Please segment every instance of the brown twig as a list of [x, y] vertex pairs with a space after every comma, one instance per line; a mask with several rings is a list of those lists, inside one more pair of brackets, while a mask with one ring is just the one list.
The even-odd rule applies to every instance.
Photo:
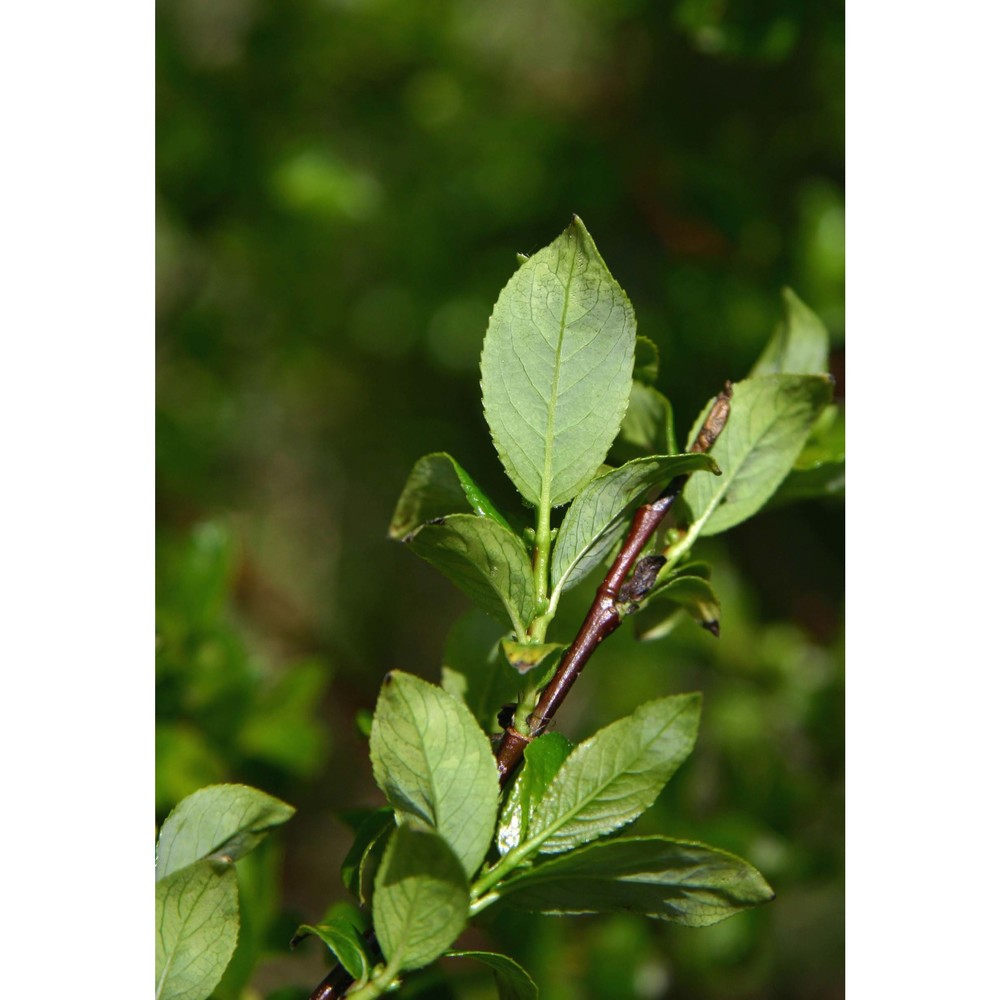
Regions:
[[[621, 604], [639, 600], [650, 589], [663, 562], [662, 557], [653, 556], [639, 561], [639, 555], [682, 491], [690, 475], [684, 474], [673, 478], [657, 499], [640, 507], [634, 515], [630, 530], [610, 570], [597, 590], [595, 599], [575, 639], [566, 652], [553, 678], [545, 688], [527, 721], [529, 734], [522, 734], [509, 725], [495, 753], [501, 784], [505, 784], [513, 775], [523, 758], [525, 747], [545, 730], [598, 645], [618, 628], [622, 619]], [[707, 452], [727, 424], [733, 383], [727, 381], [716, 399], [691, 447], [690, 452]], [[309, 1000], [339, 1000], [344, 997], [354, 979], [338, 964], [310, 994]], [[370, 930], [365, 937], [377, 955], [378, 944]]]
[[[523, 758], [525, 746], [543, 733], [597, 647], [618, 628], [622, 620], [621, 604], [641, 597], [649, 588], [656, 575], [647, 573], [649, 566], [638, 572], [645, 560], [636, 565], [639, 555], [682, 491], [690, 474], [674, 477], [656, 500], [642, 506], [635, 512], [630, 530], [611, 568], [599, 587], [585, 620], [552, 679], [544, 689], [527, 721], [528, 734], [520, 733], [509, 725], [496, 751], [497, 764], [502, 785], [509, 780]], [[690, 450], [704, 453], [710, 449], [725, 426], [729, 413], [733, 385], [727, 381], [708, 414]], [[637, 571], [626, 584], [626, 580], [634, 565]]]

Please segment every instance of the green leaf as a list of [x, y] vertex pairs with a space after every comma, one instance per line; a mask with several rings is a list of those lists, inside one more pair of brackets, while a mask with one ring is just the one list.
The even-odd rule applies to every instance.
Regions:
[[466, 704], [483, 729], [488, 733], [501, 731], [496, 717], [500, 706], [516, 700], [521, 683], [520, 678], [511, 671], [499, 648], [499, 642], [504, 632], [496, 622], [481, 612], [473, 610], [460, 618], [451, 629], [446, 640], [441, 685], [446, 692]]
[[370, 974], [371, 965], [363, 937], [353, 922], [346, 917], [325, 920], [317, 925], [301, 924], [290, 942], [293, 948], [309, 935], [315, 936], [324, 942], [337, 959], [355, 980], [366, 981]]
[[643, 336], [636, 336], [635, 361], [633, 375], [634, 379], [644, 383], [651, 384], [657, 380], [659, 373], [660, 356], [658, 346], [650, 339]]
[[497, 984], [499, 1000], [538, 1000], [538, 988], [526, 971], [510, 957], [502, 954], [480, 951], [448, 951], [444, 957], [449, 958], [467, 958], [474, 959], [487, 966], [492, 970]]
[[630, 302], [608, 270], [581, 221], [575, 216], [570, 226], [550, 245], [535, 254], [514, 273], [497, 300], [487, 329], [481, 363], [484, 411], [499, 456], [507, 473], [523, 496], [535, 507], [557, 507], [572, 499], [600, 467], [617, 433], [628, 404], [635, 350], [635, 316]]
[[156, 884], [156, 1000], [206, 1000], [219, 982], [236, 948], [239, 926], [238, 882], [233, 863], [204, 859], [173, 871], [160, 877]]
[[392, 972], [423, 967], [433, 961], [449, 948], [465, 926], [469, 903], [469, 887], [460, 863], [448, 845], [435, 832], [418, 830], [403, 825], [394, 833], [376, 877], [373, 912], [376, 935]]
[[243, 856], [260, 842], [270, 829], [287, 821], [295, 812], [294, 808], [275, 798], [249, 786], [234, 784], [221, 784], [201, 789], [184, 799], [170, 814], [162, 825], [157, 846], [156, 876], [158, 880], [196, 861], [209, 857], [224, 857], [234, 861]]
[[685, 694], [650, 701], [638, 708], [633, 714], [610, 725], [576, 747], [556, 775], [531, 819], [520, 850], [524, 852], [561, 853], [615, 830], [635, 819], [651, 805], [668, 780], [691, 752], [697, 733], [701, 699], [699, 694]]
[[408, 674], [394, 670], [386, 676], [375, 710], [370, 745], [375, 780], [399, 816], [411, 817], [437, 830], [454, 851], [469, 877], [479, 868], [491, 842], [499, 797], [499, 779], [490, 744], [466, 706], [440, 688]]
[[845, 441], [845, 423], [843, 407], [833, 404], [827, 408], [817, 421], [805, 445], [799, 454], [791, 471], [767, 504], [771, 508], [793, 501], [810, 498], [839, 497], [844, 494], [846, 482]]
[[530, 827], [535, 810], [543, 798], [552, 780], [572, 750], [571, 742], [559, 733], [551, 732], [538, 737], [525, 748], [524, 763], [505, 802], [501, 813], [497, 835], [497, 845], [501, 855], [505, 855], [521, 843]]
[[566, 649], [566, 645], [558, 643], [547, 643], [527, 644], [505, 639], [501, 641], [501, 647], [508, 663], [517, 673], [522, 675], [541, 670], [538, 676], [542, 676], [553, 664], [557, 657]]
[[743, 859], [724, 851], [699, 844], [654, 836], [619, 839], [597, 843], [543, 862], [501, 884], [498, 891], [520, 908], [547, 913], [572, 914], [628, 912], [696, 927], [714, 924], [744, 909], [770, 901], [775, 895], [761, 874]]
[[757, 376], [782, 373], [791, 374], [821, 374], [828, 370], [829, 338], [825, 327], [820, 319], [787, 287], [782, 290], [783, 316], [774, 334], [751, 371], [749, 376]]
[[712, 570], [711, 564], [706, 561], [693, 560], [683, 562], [674, 568], [672, 572], [657, 581], [657, 585], [664, 585], [681, 576], [694, 576], [706, 581], [711, 580]]
[[341, 866], [341, 878], [345, 887], [363, 904], [367, 904], [370, 900], [375, 871], [389, 837], [395, 828], [395, 820], [392, 808], [382, 808], [372, 812], [362, 823], [357, 832], [353, 843]]
[[[699, 472], [693, 475], [684, 492], [684, 498], [691, 512], [690, 536], [718, 534], [740, 523], [757, 512], [776, 490], [790, 470], [807, 439], [814, 422], [830, 400], [832, 388], [828, 377], [807, 375], [770, 375], [743, 381], [734, 386], [729, 419], [713, 448], [713, 454], [722, 470], [720, 478]], [[704, 412], [692, 430], [692, 440], [701, 424]]]
[[687, 611], [699, 625], [718, 635], [721, 611], [718, 598], [710, 584], [703, 578], [693, 575], [675, 575], [663, 583], [653, 587], [646, 598], [647, 602], [658, 602], [662, 599]]
[[636, 381], [632, 386], [628, 407], [612, 452], [627, 459], [659, 454], [674, 455], [678, 452], [674, 429], [673, 409], [668, 399], [656, 389]]
[[844, 460], [846, 451], [846, 436], [845, 415], [842, 407], [834, 403], [827, 407], [817, 420], [804, 447], [797, 457], [794, 466], [794, 470], [808, 470], [822, 464]]
[[455, 514], [420, 528], [408, 537], [408, 544], [419, 555], [440, 570], [483, 610], [501, 620], [509, 620], [520, 637], [525, 639], [527, 628], [536, 613], [531, 564], [524, 546], [515, 534], [494, 520], [470, 514]]
[[420, 458], [411, 471], [398, 501], [389, 528], [389, 537], [396, 540], [406, 540], [406, 536], [424, 524], [451, 514], [471, 511], [478, 516], [491, 518], [507, 529], [511, 527], [467, 472], [447, 453], [433, 453]]
[[574, 586], [615, 547], [627, 531], [634, 507], [653, 486], [664, 487], [675, 476], [702, 470], [718, 471], [714, 459], [704, 453], [672, 456], [656, 456], [634, 460], [591, 481], [577, 497], [569, 508], [560, 526], [552, 558], [552, 590], [557, 594]]

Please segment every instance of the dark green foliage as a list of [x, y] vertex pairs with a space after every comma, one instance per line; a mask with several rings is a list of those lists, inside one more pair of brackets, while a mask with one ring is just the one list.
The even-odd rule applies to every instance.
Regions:
[[[497, 712], [523, 689], [495, 642], [507, 633], [499, 622], [478, 661], [504, 668], [480, 672], [439, 651], [467, 600], [402, 548], [382, 542], [400, 483], [416, 457], [443, 448], [459, 459], [522, 539], [527, 515], [501, 474], [477, 411], [476, 364], [492, 301], [513, 270], [511, 249], [537, 250], [579, 210], [635, 306], [640, 331], [660, 349], [658, 377], [638, 355], [628, 411], [608, 461], [673, 454], [671, 409], [682, 440], [700, 405], [724, 380], [749, 372], [784, 310], [778, 290], [790, 283], [831, 329], [836, 359], [843, 336], [842, 5], [554, 4], [544, 18], [522, 4], [484, 10], [466, 3], [344, 5], [299, 0], [284, 6], [163, 4], [158, 10], [159, 264], [158, 518], [160, 541], [157, 815], [198, 787], [229, 779], [258, 784], [300, 806], [301, 821], [288, 830], [284, 893], [295, 911], [258, 939], [252, 959], [281, 948], [298, 924], [323, 914], [348, 844], [329, 815], [373, 795], [354, 713], [373, 707], [382, 675], [394, 667], [432, 677], [443, 661], [447, 690], [468, 697], [475, 718], [495, 733]], [[705, 712], [697, 749], [639, 824], [644, 832], [707, 840], [750, 858], [779, 889], [780, 903], [695, 933], [625, 915], [570, 920], [498, 915], [489, 924], [493, 944], [532, 971], [546, 1000], [640, 996], [658, 974], [686, 997], [810, 996], [837, 987], [840, 971], [841, 774], [840, 507], [798, 503], [805, 496], [837, 497], [843, 488], [843, 408], [829, 407], [762, 512], [696, 551], [710, 560], [724, 631], [716, 643], [681, 610], [669, 642], [634, 645], [621, 635], [603, 647], [561, 724], [576, 741], [670, 691], [704, 690]], [[236, 548], [224, 588], [205, 601], [172, 572], [193, 525], [224, 514]], [[403, 985], [439, 997], [481, 990], [472, 967], [453, 962]], [[593, 593], [588, 580], [566, 594], [547, 638], [566, 644]], [[259, 895], [274, 925], [280, 857], [269, 842], [240, 862], [241, 875], [266, 855], [274, 890]], [[634, 620], [670, 609], [662, 597]], [[326, 779], [324, 742], [338, 754]]]

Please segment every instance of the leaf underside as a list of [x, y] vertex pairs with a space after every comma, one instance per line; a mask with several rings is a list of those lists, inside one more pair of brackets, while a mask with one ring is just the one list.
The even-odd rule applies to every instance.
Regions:
[[169, 815], [162, 825], [158, 840], [156, 872], [157, 880], [210, 855], [224, 856], [233, 861], [244, 855], [262, 840], [268, 830], [287, 821], [295, 812], [293, 807], [252, 787], [238, 784], [219, 784], [200, 789], [184, 799]]

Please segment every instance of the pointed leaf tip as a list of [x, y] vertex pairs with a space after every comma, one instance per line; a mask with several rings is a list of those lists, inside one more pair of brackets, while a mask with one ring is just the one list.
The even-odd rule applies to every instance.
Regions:
[[596, 473], [616, 435], [628, 405], [635, 351], [635, 315], [627, 296], [613, 278], [581, 220], [575, 215], [568, 229], [517, 269], [501, 292], [492, 312], [483, 347], [481, 367], [484, 412], [497, 452], [508, 475], [523, 497], [536, 506], [558, 507], [572, 499]]

